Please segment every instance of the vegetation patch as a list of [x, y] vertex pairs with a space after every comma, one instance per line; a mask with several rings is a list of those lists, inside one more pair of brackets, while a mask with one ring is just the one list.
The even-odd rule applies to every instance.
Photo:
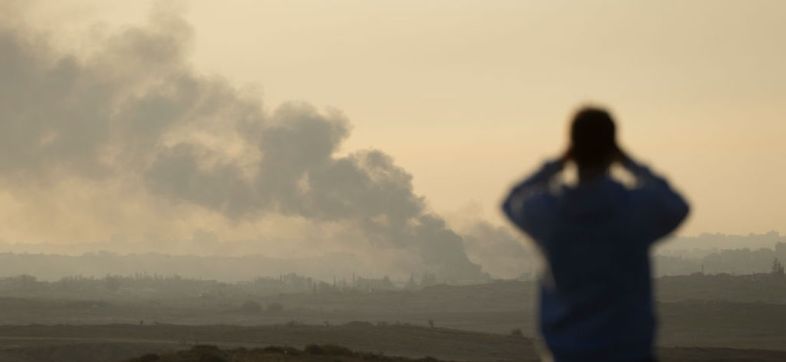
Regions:
[[324, 345], [311, 344], [302, 349], [285, 346], [270, 346], [262, 348], [248, 349], [244, 348], [224, 349], [211, 345], [197, 345], [188, 350], [161, 354], [150, 353], [127, 361], [128, 362], [263, 362], [271, 361], [306, 362], [358, 362], [362, 361], [369, 362], [377, 361], [394, 362], [439, 362], [441, 361], [431, 357], [415, 359], [387, 356], [380, 354], [356, 352], [342, 346], [328, 344]]

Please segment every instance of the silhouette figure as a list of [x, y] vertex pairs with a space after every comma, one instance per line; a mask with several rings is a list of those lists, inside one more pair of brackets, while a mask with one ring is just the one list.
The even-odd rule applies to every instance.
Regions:
[[[503, 203], [503, 211], [515, 225], [534, 240], [546, 261], [547, 269], [540, 279], [539, 329], [554, 361], [655, 361], [653, 346], [656, 324], [654, 313], [649, 251], [654, 242], [675, 230], [687, 216], [689, 207], [685, 200], [669, 186], [665, 180], [631, 158], [617, 146], [614, 120], [605, 109], [585, 106], [574, 115], [570, 131], [570, 146], [560, 158], [547, 162], [537, 171], [515, 187]], [[609, 168], [617, 162], [635, 178], [635, 185], [627, 187], [610, 176]], [[569, 161], [575, 163], [578, 171], [578, 183], [574, 185], [559, 184], [557, 177]]]

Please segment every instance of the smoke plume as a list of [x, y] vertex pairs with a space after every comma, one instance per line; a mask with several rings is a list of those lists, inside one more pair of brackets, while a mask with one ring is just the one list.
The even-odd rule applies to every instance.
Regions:
[[[450, 228], [441, 217], [428, 211], [424, 199], [413, 192], [412, 176], [381, 151], [369, 150], [340, 155], [340, 147], [350, 133], [350, 122], [338, 111], [321, 111], [306, 103], [287, 103], [268, 113], [255, 95], [246, 94], [219, 77], [201, 74], [190, 65], [187, 56], [193, 29], [176, 14], [155, 10], [146, 26], [129, 28], [104, 36], [89, 55], [56, 51], [46, 36], [20, 26], [0, 25], [0, 182], [10, 198], [22, 204], [36, 198], [59, 219], [68, 217], [49, 196], [54, 189], [70, 195], [90, 194], [122, 204], [169, 210], [170, 214], [157, 213], [155, 218], [177, 220], [179, 211], [196, 208], [208, 219], [220, 218], [230, 226], [285, 216], [328, 228], [336, 225], [357, 235], [372, 249], [391, 250], [413, 258], [398, 266], [403, 273], [429, 271], [447, 279], [477, 279], [483, 276], [479, 266], [468, 259], [464, 249], [464, 239]], [[113, 224], [111, 211], [97, 210], [93, 214], [110, 214], [95, 223]], [[91, 204], [62, 206], [67, 210], [87, 209]], [[358, 243], [347, 242], [348, 250]]]

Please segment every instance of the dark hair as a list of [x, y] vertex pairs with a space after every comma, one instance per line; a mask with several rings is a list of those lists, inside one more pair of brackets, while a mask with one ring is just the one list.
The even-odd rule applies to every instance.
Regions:
[[608, 167], [617, 154], [618, 150], [616, 139], [616, 131], [614, 122], [611, 115], [604, 109], [596, 107], [583, 107], [577, 111], [573, 119], [570, 132], [571, 148], [571, 157], [579, 167]]

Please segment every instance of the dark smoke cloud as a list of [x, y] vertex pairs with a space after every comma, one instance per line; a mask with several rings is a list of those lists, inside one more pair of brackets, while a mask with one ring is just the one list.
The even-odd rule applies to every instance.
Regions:
[[153, 12], [149, 26], [130, 28], [106, 37], [91, 55], [84, 57], [56, 52], [48, 45], [46, 38], [28, 30], [0, 25], [0, 178], [7, 186], [22, 182], [56, 183], [61, 176], [93, 180], [115, 179], [136, 180], [147, 192], [171, 203], [194, 205], [223, 215], [230, 221], [264, 218], [268, 214], [290, 215], [324, 223], [342, 223], [362, 231], [363, 237], [375, 247], [409, 251], [426, 269], [448, 279], [477, 279], [483, 276], [479, 266], [469, 260], [464, 250], [464, 239], [446, 225], [442, 218], [427, 211], [424, 200], [413, 192], [411, 175], [396, 165], [390, 156], [376, 149], [338, 156], [339, 147], [349, 134], [349, 123], [339, 112], [321, 112], [308, 104], [289, 103], [268, 114], [257, 99], [248, 97], [222, 79], [199, 74], [187, 63], [191, 29], [179, 16], [165, 12]]
[[493, 225], [484, 221], [474, 221], [460, 230], [464, 240], [465, 248], [473, 261], [484, 266], [485, 271], [495, 276], [508, 278], [533, 277], [541, 264], [540, 256], [531, 243], [527, 248], [522, 236], [513, 232], [510, 228]]

